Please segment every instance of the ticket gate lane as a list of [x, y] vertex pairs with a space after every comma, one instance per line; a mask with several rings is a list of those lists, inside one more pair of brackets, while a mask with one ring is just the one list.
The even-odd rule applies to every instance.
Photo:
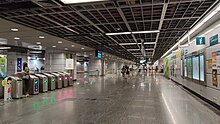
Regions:
[[48, 80], [48, 90], [50, 90], [51, 91], [56, 89], [56, 77], [53, 75], [46, 73], [41, 73], [46, 76], [47, 76]]
[[39, 78], [39, 92], [41, 93], [49, 91], [48, 90], [48, 79], [45, 75], [39, 74], [32, 74]]

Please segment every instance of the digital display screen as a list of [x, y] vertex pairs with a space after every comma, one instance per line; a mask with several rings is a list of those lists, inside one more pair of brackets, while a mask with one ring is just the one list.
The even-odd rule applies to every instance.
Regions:
[[193, 79], [199, 80], [199, 56], [193, 56]]
[[98, 59], [101, 59], [102, 57], [102, 52], [98, 51], [97, 56]]
[[55, 78], [53, 76], [52, 81], [53, 82], [55, 82]]

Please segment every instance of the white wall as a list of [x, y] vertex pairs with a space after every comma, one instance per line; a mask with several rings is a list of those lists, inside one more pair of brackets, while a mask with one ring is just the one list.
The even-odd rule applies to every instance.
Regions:
[[[212, 74], [211, 69], [208, 69], [208, 60], [212, 59], [212, 52], [220, 50], [220, 43], [216, 45], [212, 46], [210, 46], [210, 37], [214, 36], [214, 35], [218, 34], [218, 42], [220, 42], [220, 27], [215, 27], [220, 24], [220, 21], [218, 21], [212, 25], [204, 31], [199, 34], [198, 36], [202, 34], [203, 34], [211, 29], [215, 29], [208, 33], [207, 33], [204, 35], [205, 39], [205, 45], [196, 45], [196, 42], [194, 41], [190, 44], [188, 48], [184, 48], [187, 49], [188, 49], [188, 53], [191, 53], [199, 50], [204, 49], [206, 50], [205, 54], [206, 58], [205, 63], [206, 67], [205, 74], [206, 82], [207, 86], [204, 86], [196, 83], [190, 80], [184, 79], [182, 78], [180, 74], [180, 70], [176, 70], [177, 76], [178, 77], [170, 76], [173, 80], [174, 80], [188, 88], [199, 94], [205, 98], [219, 105], [220, 105], [220, 70], [218, 70], [218, 77], [217, 82], [218, 80], [218, 86], [213, 86], [212, 81]], [[171, 66], [171, 57], [173, 54], [168, 55], [170, 64]]]

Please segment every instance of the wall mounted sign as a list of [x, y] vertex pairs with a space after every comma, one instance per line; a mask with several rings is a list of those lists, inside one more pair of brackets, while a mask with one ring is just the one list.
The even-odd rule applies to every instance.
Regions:
[[17, 72], [21, 72], [22, 70], [22, 58], [17, 58]]
[[205, 43], [205, 37], [196, 37], [196, 45], [204, 45]]
[[185, 54], [188, 54], [188, 49], [186, 49], [185, 52]]
[[216, 62], [217, 62], [216, 59], [216, 53], [218, 52], [212, 52], [212, 69], [217, 69]]
[[216, 52], [216, 68], [219, 69], [220, 69], [220, 50]]
[[212, 71], [212, 82], [213, 86], [217, 86], [216, 87], [218, 86], [217, 77], [217, 71], [218, 70], [214, 69]]
[[216, 44], [218, 44], [218, 34], [215, 35], [211, 37], [210, 38], [210, 46], [212, 46]]
[[66, 69], [69, 70], [73, 70], [73, 69], [74, 65], [73, 67], [74, 59], [66, 59]]

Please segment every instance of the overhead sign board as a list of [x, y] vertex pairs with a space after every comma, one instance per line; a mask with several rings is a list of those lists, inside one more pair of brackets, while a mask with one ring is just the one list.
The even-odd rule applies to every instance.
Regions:
[[218, 34], [215, 35], [211, 37], [210, 38], [210, 46], [212, 46], [216, 44], [218, 44]]
[[204, 45], [205, 43], [205, 37], [196, 37], [196, 45]]

